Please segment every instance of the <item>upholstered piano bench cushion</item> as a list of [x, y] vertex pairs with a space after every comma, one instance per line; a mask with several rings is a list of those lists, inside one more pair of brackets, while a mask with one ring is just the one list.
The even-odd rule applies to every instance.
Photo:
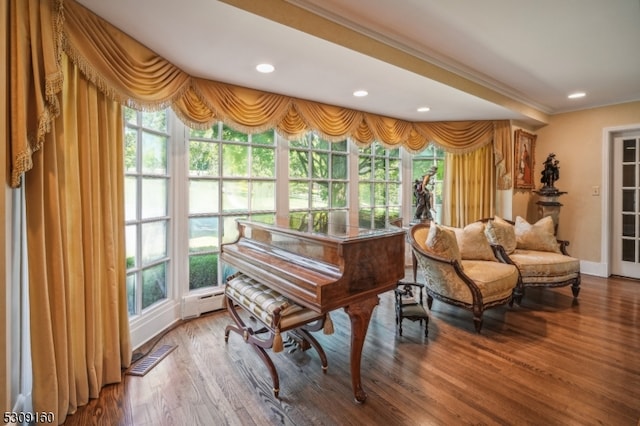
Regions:
[[[284, 296], [263, 284], [243, 274], [239, 274], [228, 281], [225, 290], [226, 295], [238, 303], [245, 309], [256, 317], [268, 327], [275, 331], [285, 331], [311, 322], [322, 317], [323, 315], [294, 303]], [[276, 323], [274, 313], [279, 307], [280, 311], [280, 322]]]

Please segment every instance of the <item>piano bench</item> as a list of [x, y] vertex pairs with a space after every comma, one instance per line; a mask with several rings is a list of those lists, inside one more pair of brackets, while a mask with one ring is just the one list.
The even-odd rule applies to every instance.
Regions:
[[[306, 344], [305, 348], [311, 346], [315, 348], [321, 360], [323, 372], [327, 370], [327, 359], [324, 351], [317, 340], [309, 333], [323, 329], [326, 335], [333, 332], [331, 320], [328, 314], [320, 314], [302, 306], [294, 303], [274, 290], [242, 273], [238, 273], [228, 277], [225, 289], [225, 300], [227, 309], [235, 324], [228, 325], [225, 330], [225, 343], [227, 343], [231, 331], [241, 335], [246, 343], [251, 345], [265, 363], [272, 378], [274, 395], [277, 399], [279, 392], [279, 379], [275, 366], [265, 350], [270, 348], [275, 352], [282, 352], [283, 346], [282, 333], [289, 332], [295, 336], [293, 338]], [[263, 325], [256, 330], [250, 326], [246, 325], [235, 308], [240, 307]], [[268, 333], [266, 337], [260, 337], [264, 332]]]

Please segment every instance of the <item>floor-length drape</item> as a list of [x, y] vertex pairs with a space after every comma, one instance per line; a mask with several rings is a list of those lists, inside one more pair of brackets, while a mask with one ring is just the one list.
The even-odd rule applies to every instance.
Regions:
[[446, 168], [444, 180], [443, 208], [443, 223], [450, 226], [461, 227], [480, 219], [493, 216], [495, 209], [496, 179], [493, 148], [490, 143], [483, 147], [465, 154], [446, 154]]
[[122, 114], [120, 105], [108, 99], [81, 76], [77, 68], [64, 57], [64, 83], [61, 101], [61, 114], [55, 121], [40, 150], [33, 155], [33, 167], [25, 177], [26, 203], [33, 360], [33, 402], [35, 412], [53, 411], [60, 423], [78, 407], [97, 397], [102, 386], [122, 380], [122, 368], [129, 365], [131, 353], [126, 300], [124, 249], [124, 215]]

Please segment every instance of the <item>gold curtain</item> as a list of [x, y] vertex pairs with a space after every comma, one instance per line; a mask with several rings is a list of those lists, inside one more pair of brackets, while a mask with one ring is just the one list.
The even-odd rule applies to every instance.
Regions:
[[460, 154], [447, 153], [443, 200], [444, 207], [443, 212], [443, 223], [451, 226], [462, 227], [474, 221], [484, 218], [493, 216], [495, 208], [495, 174], [493, 149], [491, 145], [486, 145], [481, 148], [468, 153]]
[[328, 140], [337, 141], [350, 137], [358, 144], [365, 145], [378, 141], [387, 147], [404, 147], [411, 152], [420, 152], [432, 142], [449, 152], [468, 152], [492, 141], [499, 157], [510, 139], [509, 133], [497, 132], [496, 126], [510, 126], [508, 121], [417, 122], [411, 122], [256, 90], [190, 76], [74, 1], [65, 0], [64, 49], [85, 74], [112, 98], [139, 109], [154, 110], [170, 105], [189, 127], [207, 129], [219, 119], [246, 133], [256, 133], [275, 127], [284, 138], [295, 138], [309, 130], [315, 130]]
[[121, 381], [121, 368], [129, 366], [131, 354], [126, 297], [124, 251], [124, 213], [122, 112], [120, 105], [107, 99], [96, 87], [81, 76], [77, 67], [67, 61], [63, 58], [64, 74], [61, 113], [52, 125], [52, 131], [46, 135], [45, 142], [33, 158], [33, 168], [25, 177], [30, 298], [33, 375], [33, 402], [35, 412], [52, 411], [60, 423], [80, 405], [86, 404], [90, 398], [97, 398], [101, 388], [106, 384]]

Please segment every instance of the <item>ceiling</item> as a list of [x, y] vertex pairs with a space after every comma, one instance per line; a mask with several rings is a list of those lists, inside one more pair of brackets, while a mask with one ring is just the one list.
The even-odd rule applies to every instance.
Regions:
[[[550, 114], [640, 100], [640, 0], [483, 0], [288, 0], [135, 0], [76, 0], [193, 76], [204, 78], [412, 121], [511, 119], [534, 128], [547, 124]], [[273, 63], [276, 71], [270, 74], [259, 74], [254, 67], [261, 62]], [[585, 91], [586, 97], [571, 100], [566, 97], [576, 91]], [[369, 96], [354, 98], [353, 91], [367, 89]], [[429, 106], [430, 112], [416, 112], [419, 106]]]

